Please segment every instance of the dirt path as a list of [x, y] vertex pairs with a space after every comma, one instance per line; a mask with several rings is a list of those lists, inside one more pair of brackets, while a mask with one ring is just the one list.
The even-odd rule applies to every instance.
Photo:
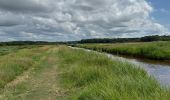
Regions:
[[59, 88], [58, 83], [58, 76], [57, 63], [57, 59], [58, 59], [56, 55], [57, 51], [57, 48], [55, 47], [53, 48], [51, 48], [44, 56], [40, 62], [31, 69], [26, 72], [21, 76], [20, 76], [15, 80], [7, 85], [0, 96], [0, 100], [53, 100], [60, 99], [64, 94], [63, 90]]

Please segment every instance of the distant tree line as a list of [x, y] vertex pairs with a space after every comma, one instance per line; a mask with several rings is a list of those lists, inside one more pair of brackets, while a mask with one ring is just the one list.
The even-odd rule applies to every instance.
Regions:
[[103, 38], [89, 39], [85, 39], [78, 41], [72, 41], [67, 43], [74, 43], [72, 44], [77, 43], [81, 43], [79, 44], [84, 43], [118, 43], [133, 42], [145, 42], [160, 41], [170, 41], [170, 36], [162, 36], [155, 35], [151, 36], [147, 36], [139, 38], [112, 38], [114, 39], [107, 38]]
[[140, 41], [146, 42], [155, 41], [170, 41], [170, 36], [161, 36], [155, 35], [153, 36], [147, 36], [140, 38]]
[[84, 39], [79, 41], [75, 41], [61, 42], [54, 42], [38, 41], [18, 41], [4, 42], [0, 42], [0, 46], [16, 45], [51, 45], [66, 44], [74, 44], [81, 43], [79, 44], [88, 43], [118, 43], [133, 42], [144, 42], [159, 41], [170, 41], [170, 36], [162, 36], [155, 35], [151, 36], [147, 36], [139, 38], [111, 38], [113, 39], [108, 38], [104, 38], [88, 39]]
[[65, 44], [65, 42], [53, 42], [39, 41], [13, 41], [9, 42], [0, 42], [0, 46], [4, 46], [17, 45], [52, 45]]

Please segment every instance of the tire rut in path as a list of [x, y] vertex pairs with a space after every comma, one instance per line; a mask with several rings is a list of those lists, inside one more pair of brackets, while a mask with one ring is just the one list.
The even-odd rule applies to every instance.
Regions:
[[4, 89], [4, 93], [1, 95], [0, 100], [54, 100], [58, 99], [64, 95], [65, 94], [64, 90], [60, 89], [58, 85], [58, 76], [57, 63], [57, 59], [58, 59], [55, 55], [56, 51], [57, 53], [57, 48], [51, 48], [43, 59], [40, 64], [39, 64], [35, 67], [27, 72], [24, 73], [23, 76], [18, 77], [18, 78], [11, 83], [7, 85]]

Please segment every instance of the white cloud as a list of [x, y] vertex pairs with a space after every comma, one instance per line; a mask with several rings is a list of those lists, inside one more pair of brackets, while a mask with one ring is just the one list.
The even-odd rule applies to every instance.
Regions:
[[9, 39], [20, 40], [26, 39], [33, 40], [46, 40], [50, 41], [65, 40], [72, 40], [85, 38], [104, 37], [132, 37], [156, 34], [169, 34], [167, 29], [162, 25], [153, 21], [149, 14], [153, 11], [153, 9], [146, 0], [25, 0], [27, 1], [19, 0], [0, 0], [0, 25], [1, 29], [0, 32], [0, 36], [6, 37], [5, 41]]

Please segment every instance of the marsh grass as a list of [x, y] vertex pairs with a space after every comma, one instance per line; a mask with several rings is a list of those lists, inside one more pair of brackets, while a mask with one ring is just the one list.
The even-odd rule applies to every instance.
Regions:
[[108, 44], [86, 44], [74, 45], [76, 46], [89, 49], [105, 52], [115, 54], [125, 55], [137, 57], [141, 57], [150, 59], [159, 60], [170, 60], [170, 42], [148, 42], [144, 43], [124, 43]]
[[40, 46], [35, 46], [31, 45], [33, 46], [0, 46], [0, 56], [6, 55], [12, 53], [14, 53], [22, 49], [29, 49], [38, 47]]
[[159, 83], [153, 78], [148, 76], [146, 72], [142, 69], [131, 64], [125, 62], [121, 62], [117, 60], [112, 60], [105, 56], [94, 52], [86, 52], [82, 50], [70, 49], [72, 48], [64, 47], [60, 47], [58, 53], [58, 55], [60, 59], [59, 61], [60, 71], [63, 72], [60, 76], [60, 78], [61, 86], [65, 88], [65, 89], [69, 89], [69, 95], [64, 99], [81, 100], [169, 100], [170, 96], [170, 94], [169, 90], [163, 87], [161, 87]]
[[47, 49], [49, 48], [43, 47], [39, 47], [33, 48], [35, 47], [30, 48], [32, 47], [27, 47], [27, 48], [17, 51], [19, 52], [9, 54], [4, 56], [1, 56], [0, 59], [0, 89], [2, 88], [7, 84], [13, 80], [18, 76], [24, 72], [26, 70], [30, 68], [36, 63], [37, 63], [44, 51], [45, 53], [46, 49]]
[[[141, 68], [129, 63], [111, 59], [104, 55], [94, 52], [87, 52], [83, 50], [74, 49], [64, 46], [58, 46], [54, 48], [54, 46], [42, 46], [44, 47], [30, 48], [26, 48], [22, 49], [15, 53], [9, 53], [8, 55], [0, 56], [0, 92], [2, 88], [2, 94], [0, 95], [0, 99], [5, 100], [4, 98], [9, 98], [9, 100], [19, 98], [23, 100], [31, 99], [37, 100], [37, 98], [48, 100], [55, 100], [57, 96], [62, 99], [71, 100], [169, 100], [170, 96], [169, 88], [162, 87], [155, 79], [151, 77]], [[14, 85], [12, 89], [8, 87], [3, 88], [5, 86], [12, 81], [18, 76], [22, 76], [22, 73], [31, 68], [35, 68], [28, 74], [32, 77], [18, 84]], [[60, 93], [60, 87], [62, 91]], [[55, 99], [49, 99], [54, 97]], [[47, 99], [44, 97], [48, 97]]]

